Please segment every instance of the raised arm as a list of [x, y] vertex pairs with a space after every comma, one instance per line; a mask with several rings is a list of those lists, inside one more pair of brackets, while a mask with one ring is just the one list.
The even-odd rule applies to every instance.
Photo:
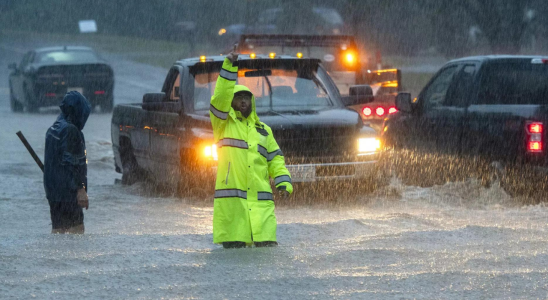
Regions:
[[216, 85], [214, 93], [211, 99], [210, 108], [210, 117], [213, 128], [215, 141], [217, 142], [221, 137], [225, 127], [229, 114], [233, 97], [234, 85], [235, 87], [238, 74], [238, 66], [233, 66], [233, 62], [237, 60], [238, 54], [230, 53], [224, 61]]

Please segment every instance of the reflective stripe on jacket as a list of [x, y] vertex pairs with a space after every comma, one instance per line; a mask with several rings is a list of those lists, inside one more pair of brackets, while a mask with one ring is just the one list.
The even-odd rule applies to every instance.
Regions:
[[220, 243], [230, 241], [240, 241], [248, 243], [264, 241], [276, 241], [276, 218], [274, 212], [274, 204], [270, 182], [270, 178], [274, 179], [276, 187], [283, 187], [292, 194], [293, 189], [290, 175], [285, 165], [283, 154], [275, 140], [270, 127], [260, 121], [256, 113], [255, 99], [252, 95], [252, 113], [246, 118], [238, 111], [234, 110], [231, 105], [234, 94], [241, 91], [250, 91], [246, 86], [236, 85], [239, 70], [226, 58], [217, 81], [214, 94], [211, 100], [210, 115], [218, 151], [218, 164], [215, 191], [213, 225], [213, 243]]

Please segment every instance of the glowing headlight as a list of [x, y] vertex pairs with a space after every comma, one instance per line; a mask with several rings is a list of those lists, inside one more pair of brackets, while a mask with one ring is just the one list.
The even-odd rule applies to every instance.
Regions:
[[218, 159], [217, 152], [217, 147], [214, 143], [212, 146], [206, 146], [204, 149], [204, 155], [206, 158], [210, 158], [214, 160], [216, 160]]
[[381, 144], [379, 139], [373, 138], [359, 138], [358, 141], [358, 152], [362, 153], [367, 152], [374, 152], [380, 149], [381, 148]]

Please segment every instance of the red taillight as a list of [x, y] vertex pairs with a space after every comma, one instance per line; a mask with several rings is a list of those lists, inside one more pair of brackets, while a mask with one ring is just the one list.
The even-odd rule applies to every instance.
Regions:
[[372, 109], [369, 107], [364, 107], [362, 111], [365, 116], [370, 116], [372, 113]]
[[528, 145], [528, 150], [531, 152], [541, 152], [542, 150], [542, 143], [540, 142], [529, 142]]
[[101, 91], [95, 91], [94, 94], [97, 95], [101, 95], [105, 94], [105, 91], [99, 90]]
[[393, 114], [397, 112], [397, 111], [396, 107], [390, 107], [388, 112], [389, 114]]
[[377, 107], [375, 111], [375, 113], [379, 116], [383, 116], [385, 113], [385, 109], [382, 107]]
[[532, 123], [528, 125], [529, 134], [530, 133], [542, 133], [543, 131], [543, 127], [542, 123]]
[[543, 152], [543, 123], [541, 122], [526, 122], [526, 134], [527, 152], [534, 153]]
[[46, 93], [46, 95], [44, 96], [49, 97], [56, 97], [56, 94], [54, 93]]

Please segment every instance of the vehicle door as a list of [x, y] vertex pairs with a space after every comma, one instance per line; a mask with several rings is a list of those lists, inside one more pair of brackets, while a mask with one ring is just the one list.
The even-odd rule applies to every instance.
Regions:
[[182, 80], [180, 67], [173, 67], [169, 72], [162, 91], [167, 95], [159, 110], [150, 113], [154, 115], [150, 118], [150, 132], [151, 136], [150, 151], [150, 156], [153, 172], [157, 179], [164, 182], [176, 182], [179, 175], [180, 156], [179, 145], [179, 138], [182, 134], [181, 130], [184, 130], [181, 125], [182, 104], [181, 99], [181, 84]]
[[409, 134], [405, 138], [407, 146], [413, 148], [428, 152], [438, 152], [440, 143], [438, 142], [439, 134], [444, 131], [439, 129], [440, 123], [444, 123], [443, 119], [447, 113], [441, 109], [446, 99], [447, 93], [460, 66], [457, 64], [451, 64], [440, 70], [423, 90], [419, 95], [415, 101], [414, 116], [405, 119], [405, 124], [402, 124]]
[[20, 101], [25, 99], [24, 98], [23, 84], [24, 82], [24, 70], [27, 66], [29, 62], [29, 60], [32, 54], [32, 51], [30, 51], [25, 54], [11, 77], [11, 81], [13, 90], [15, 94]]
[[444, 99], [439, 105], [433, 105], [430, 110], [425, 113], [425, 117], [429, 118], [428, 123], [433, 125], [432, 131], [435, 135], [438, 151], [454, 154], [460, 153], [462, 149], [462, 141], [467, 112], [467, 108], [471, 97], [476, 90], [475, 79], [477, 65], [474, 61], [460, 64], [455, 74]]

